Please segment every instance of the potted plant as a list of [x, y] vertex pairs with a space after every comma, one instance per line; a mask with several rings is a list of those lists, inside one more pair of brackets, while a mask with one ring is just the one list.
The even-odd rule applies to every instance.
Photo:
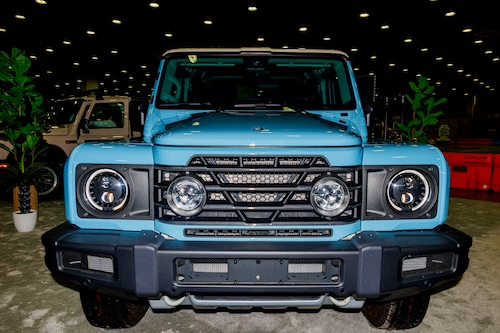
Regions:
[[399, 133], [408, 141], [422, 143], [428, 143], [429, 140], [427, 136], [426, 129], [428, 126], [432, 126], [438, 123], [439, 117], [444, 113], [440, 110], [436, 110], [436, 106], [447, 102], [447, 98], [440, 98], [436, 100], [433, 94], [435, 87], [431, 85], [426, 77], [420, 76], [417, 80], [417, 82], [409, 82], [410, 87], [414, 93], [413, 96], [406, 94], [405, 97], [410, 102], [413, 112], [412, 119], [407, 124], [397, 123], [396, 124], [399, 129]]
[[[7, 161], [0, 170], [0, 180], [3, 186], [9, 189], [19, 189], [13, 191], [15, 204], [13, 216], [15, 221], [19, 218], [26, 218], [34, 215], [34, 220], [36, 224], [37, 209], [33, 209], [31, 197], [37, 198], [35, 185], [44, 169], [44, 163], [36, 159], [46, 146], [42, 134], [48, 129], [45, 122], [47, 113], [42, 106], [43, 98], [41, 94], [35, 91], [31, 76], [26, 75], [32, 63], [22, 50], [13, 47], [10, 54], [4, 51], [0, 51], [0, 129], [2, 137], [0, 143], [0, 148], [7, 150], [9, 156]], [[21, 231], [28, 231], [24, 227]]]

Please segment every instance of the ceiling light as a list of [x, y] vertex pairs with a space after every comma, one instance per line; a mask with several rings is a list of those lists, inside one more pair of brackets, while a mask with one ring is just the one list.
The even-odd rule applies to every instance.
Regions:
[[472, 32], [472, 28], [468, 27], [466, 27], [461, 31], [464, 33], [468, 33]]
[[0, 32], [7, 32], [7, 31], [4, 27], [0, 27]]
[[360, 18], [366, 18], [370, 16], [370, 14], [365, 10], [363, 10], [359, 15]]
[[96, 55], [94, 55], [90, 58], [94, 61], [97, 61], [98, 60], [98, 56]]
[[212, 25], [213, 23], [210, 17], [207, 16], [204, 20], [205, 21], [203, 21], [205, 25]]
[[89, 35], [95, 35], [95, 31], [91, 29], [87, 29], [86, 33]]
[[442, 61], [444, 58], [441, 56], [437, 56], [436, 59], [436, 61]]
[[307, 26], [304, 24], [303, 24], [299, 27], [299, 31], [302, 32], [306, 32], [307, 30]]
[[66, 39], [64, 41], [63, 39], [63, 44], [66, 45], [71, 45], [71, 41]]
[[33, 55], [31, 55], [28, 57], [32, 60], [37, 60], [37, 56], [32, 54]]
[[369, 58], [372, 60], [376, 60], [377, 58], [377, 56], [375, 55], [373, 55]]
[[453, 9], [451, 9], [449, 10], [445, 13], [446, 18], [447, 17], [452, 17], [456, 15], [456, 13]]
[[254, 12], [257, 11], [257, 7], [254, 2], [251, 2], [248, 7], [248, 11], [250, 12]]
[[482, 40], [478, 39], [477, 38], [474, 42], [474, 44], [481, 44], [484, 42]]
[[110, 53], [114, 54], [118, 54], [118, 51], [115, 49], [114, 49], [110, 51], [112, 52]]
[[22, 14], [17, 14], [16, 13], [15, 18], [22, 20], [25, 20], [26, 19], [24, 15]]
[[122, 23], [120, 19], [116, 18], [114, 18], [113, 20], [112, 18], [112, 23], [115, 24], [119, 25], [120, 24]]
[[168, 30], [165, 34], [165, 37], [170, 38], [174, 37], [172, 36], [174, 35], [170, 32]]
[[404, 43], [412, 43], [412, 41], [411, 37], [407, 37], [404, 39]]
[[47, 3], [47, 1], [43, 0], [36, 0], [35, 2], [38, 4], [42, 5], [46, 5]]
[[259, 37], [258, 35], [257, 41], [260, 42], [264, 42], [265, 39], [264, 38], [261, 34]]
[[159, 3], [155, 1], [151, 1], [149, 4], [150, 7], [153, 8], [159, 8]]
[[323, 37], [323, 41], [331, 41], [331, 37], [328, 35], [327, 35]]
[[500, 57], [495, 57], [491, 60], [495, 62], [496, 62], [500, 61]]
[[50, 47], [48, 47], [44, 50], [48, 53], [52, 53], [55, 51]]
[[388, 30], [389, 29], [389, 25], [386, 23], [385, 23], [381, 25], [381, 30]]

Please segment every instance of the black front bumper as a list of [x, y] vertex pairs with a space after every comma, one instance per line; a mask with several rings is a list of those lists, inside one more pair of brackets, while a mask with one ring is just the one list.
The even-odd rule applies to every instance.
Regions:
[[186, 294], [213, 295], [315, 295], [328, 294], [335, 297], [383, 298], [388, 299], [397, 298], [440, 287], [460, 278], [468, 266], [468, 251], [472, 244], [471, 237], [451, 227], [444, 225], [432, 231], [362, 232], [351, 239], [333, 242], [289, 242], [235, 241], [212, 242], [167, 240], [157, 233], [150, 231], [137, 232], [77, 229], [67, 222], [43, 234], [42, 241], [46, 250], [45, 263], [54, 275], [73, 279], [82, 286], [115, 294], [154, 298], [164, 294], [176, 298]]

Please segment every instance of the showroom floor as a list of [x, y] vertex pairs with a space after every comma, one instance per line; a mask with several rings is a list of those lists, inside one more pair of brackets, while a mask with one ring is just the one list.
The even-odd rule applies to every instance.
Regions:
[[[105, 332], [88, 324], [80, 306], [78, 292], [56, 282], [43, 263], [44, 250], [40, 240], [42, 233], [62, 222], [64, 218], [64, 202], [60, 200], [39, 203], [39, 221], [35, 230], [28, 233], [18, 233], [13, 226], [10, 201], [0, 200], [0, 275], [0, 332], [45, 332], [49, 333], [70, 332]], [[423, 324], [407, 332], [422, 333], [470, 332], [493, 333], [500, 332], [500, 290], [499, 286], [500, 266], [496, 261], [500, 252], [500, 202], [495, 194], [479, 193], [470, 190], [462, 191], [453, 191], [450, 199], [449, 224], [471, 235], [475, 241], [470, 253], [470, 267], [458, 285], [433, 296]], [[288, 311], [222, 311], [204, 312], [185, 309], [169, 313], [155, 313], [149, 310], [143, 320], [134, 328], [112, 331], [117, 332], [179, 333], [190, 332], [216, 333], [221, 332], [256, 333], [306, 332], [310, 333], [337, 332], [381, 332], [369, 326], [360, 312], [344, 312], [325, 307], [319, 311], [302, 312]]]

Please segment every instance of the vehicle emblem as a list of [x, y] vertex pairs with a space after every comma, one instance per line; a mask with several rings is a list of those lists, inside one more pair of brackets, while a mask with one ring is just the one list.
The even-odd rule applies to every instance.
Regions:
[[197, 55], [188, 55], [188, 60], [192, 63], [196, 63], [197, 61]]
[[256, 131], [265, 132], [269, 131], [270, 130], [262, 127], [255, 126], [257, 127], [253, 127], [252, 129]]

